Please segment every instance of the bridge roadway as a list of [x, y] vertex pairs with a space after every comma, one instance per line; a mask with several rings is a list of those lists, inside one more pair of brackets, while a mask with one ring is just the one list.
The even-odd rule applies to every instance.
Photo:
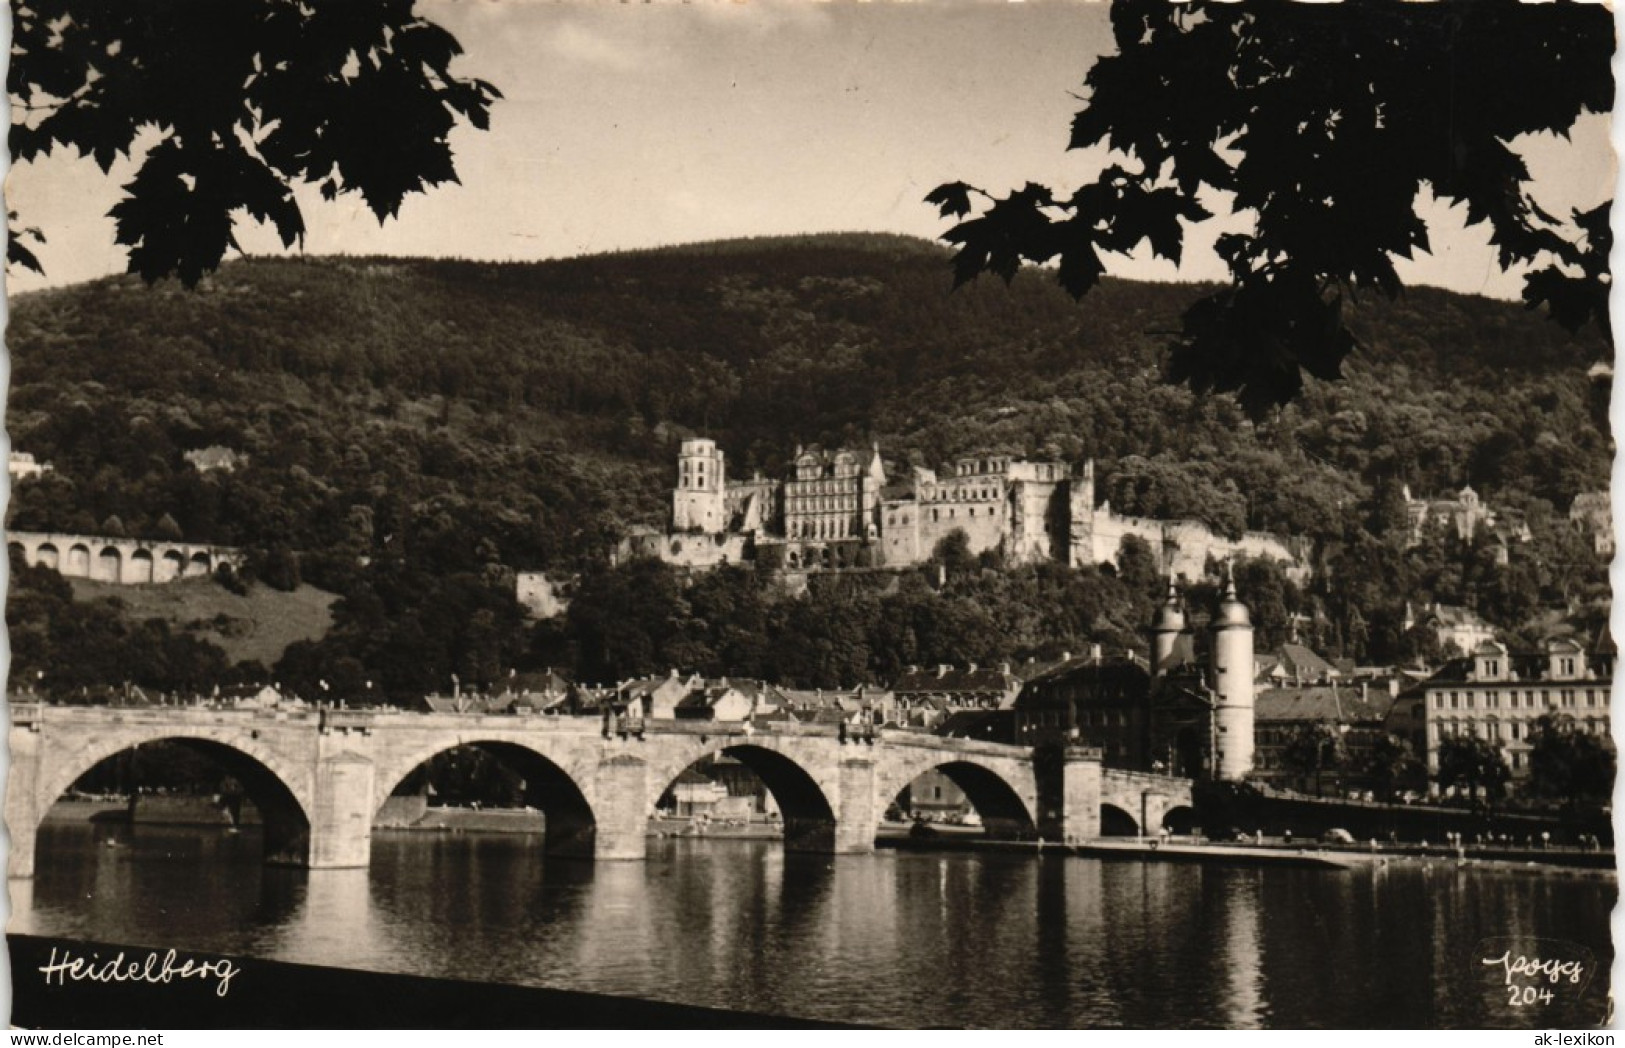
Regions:
[[707, 756], [724, 753], [751, 768], [772, 792], [783, 816], [786, 848], [832, 853], [872, 851], [881, 815], [902, 790], [926, 770], [939, 770], [964, 791], [992, 837], [1078, 842], [1099, 836], [1103, 805], [1117, 808], [1154, 833], [1167, 810], [1191, 804], [1188, 781], [1102, 768], [1098, 749], [1043, 750], [879, 728], [865, 738], [838, 726], [651, 721], [624, 731], [597, 718], [343, 710], [284, 711], [179, 707], [116, 708], [21, 704], [11, 707], [11, 770], [5, 801], [10, 877], [33, 875], [36, 830], [47, 809], [87, 771], [118, 752], [163, 739], [182, 743], [211, 758], [238, 781], [262, 813], [268, 861], [317, 868], [366, 867], [374, 819], [390, 795], [411, 772], [439, 753], [464, 745], [489, 751], [524, 777], [527, 803], [546, 814], [546, 847], [550, 853], [621, 860], [644, 858], [646, 822], [660, 797], [682, 771]]

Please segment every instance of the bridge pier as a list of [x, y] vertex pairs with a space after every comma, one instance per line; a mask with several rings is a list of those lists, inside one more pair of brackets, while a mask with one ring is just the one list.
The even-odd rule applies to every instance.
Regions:
[[1045, 840], [1064, 843], [1075, 843], [1099, 836], [1102, 787], [1102, 766], [1097, 751], [1054, 750], [1034, 754], [1040, 787], [1040, 835]]
[[838, 766], [839, 799], [832, 850], [836, 853], [864, 854], [872, 852], [879, 825], [880, 810], [876, 795], [877, 783], [877, 765], [873, 756], [866, 754], [842, 759]]
[[35, 871], [35, 843], [37, 828], [43, 815], [37, 794], [41, 769], [41, 736], [36, 726], [17, 723], [17, 711], [13, 708], [14, 725], [9, 737], [11, 766], [5, 795], [4, 810], [7, 838], [7, 878], [31, 878]]
[[345, 751], [320, 761], [316, 770], [314, 811], [310, 812], [310, 828], [304, 856], [277, 848], [275, 841], [269, 841], [272, 861], [306, 866], [311, 869], [336, 869], [365, 867], [369, 864], [375, 778], [373, 761], [356, 753]]
[[1157, 836], [1162, 828], [1164, 817], [1170, 805], [1166, 796], [1151, 790], [1144, 790], [1141, 794], [1140, 823], [1142, 834], [1146, 836]]
[[[597, 766], [594, 786], [596, 826], [592, 857], [601, 860], [642, 860], [646, 857], [649, 804], [648, 764], [640, 757], [626, 752], [603, 759]], [[548, 832], [551, 838], [553, 829], [550, 815]]]

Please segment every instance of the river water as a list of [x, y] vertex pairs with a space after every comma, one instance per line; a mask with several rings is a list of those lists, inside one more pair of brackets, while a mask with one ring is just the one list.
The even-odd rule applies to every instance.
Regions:
[[[1607, 1009], [1615, 884], [1590, 876], [1457, 870], [1449, 863], [1346, 871], [1104, 861], [1076, 857], [883, 851], [871, 856], [823, 857], [785, 853], [777, 842], [652, 839], [647, 863], [598, 863], [545, 859], [538, 839], [503, 835], [377, 834], [370, 870], [311, 872], [263, 867], [257, 834], [226, 835], [216, 829], [72, 825], [42, 827], [35, 879], [11, 882], [12, 931], [356, 968], [621, 994], [772, 1014], [893, 1026], [1050, 1027], [1586, 1027], [1601, 1024]], [[1485, 958], [1537, 952], [1583, 962], [1585, 982], [1556, 984], [1551, 1002], [1512, 1005], [1504, 965], [1485, 965]], [[124, 846], [100, 846], [114, 832]]]

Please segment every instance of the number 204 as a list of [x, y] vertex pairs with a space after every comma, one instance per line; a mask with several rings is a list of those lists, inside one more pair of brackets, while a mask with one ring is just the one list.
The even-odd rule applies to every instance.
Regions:
[[1509, 985], [1507, 989], [1509, 994], [1509, 1006], [1518, 1007], [1538, 1004], [1547, 1005], [1553, 1001], [1554, 995], [1549, 989], [1539, 988], [1532, 986]]

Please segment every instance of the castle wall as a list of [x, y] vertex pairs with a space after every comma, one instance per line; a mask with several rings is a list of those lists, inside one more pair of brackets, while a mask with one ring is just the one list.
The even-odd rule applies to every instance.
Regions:
[[1056, 559], [1058, 551], [1065, 551], [1068, 519], [1067, 483], [1063, 481], [1018, 479], [1011, 485], [1010, 508], [1010, 542], [1005, 552], [1013, 563], [1031, 563]]
[[654, 557], [674, 566], [698, 569], [708, 569], [727, 564], [747, 563], [751, 558], [752, 541], [750, 536], [741, 534], [687, 532], [666, 535], [643, 533], [624, 539], [618, 552], [618, 559]]
[[1195, 579], [1205, 575], [1208, 561], [1238, 558], [1284, 561], [1288, 577], [1300, 582], [1309, 578], [1310, 570], [1289, 543], [1269, 533], [1249, 532], [1234, 540], [1217, 534], [1196, 521], [1167, 521], [1118, 515], [1108, 505], [1086, 510], [1075, 496], [1071, 534], [1071, 563], [1076, 566], [1117, 562], [1123, 538], [1131, 534], [1147, 542], [1159, 565], [1170, 575]]
[[929, 555], [929, 550], [922, 551], [920, 527], [920, 507], [913, 499], [887, 500], [882, 506], [880, 552], [880, 563], [889, 567], [901, 567], [922, 563]]

